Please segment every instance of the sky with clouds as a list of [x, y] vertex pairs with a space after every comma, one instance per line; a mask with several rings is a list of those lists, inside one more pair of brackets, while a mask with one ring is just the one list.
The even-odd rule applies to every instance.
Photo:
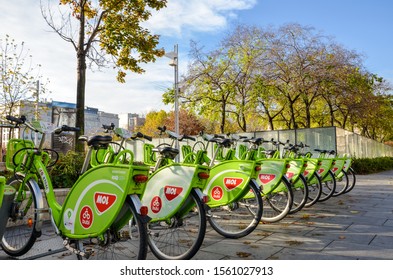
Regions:
[[[393, 10], [393, 0], [332, 0], [328, 1], [306, 0], [168, 0], [167, 7], [155, 13], [145, 25], [153, 32], [161, 35], [160, 46], [171, 52], [176, 43], [179, 47], [179, 69], [180, 75], [185, 73], [188, 62], [188, 53], [190, 40], [196, 41], [202, 46], [213, 48], [218, 45], [223, 35], [227, 34], [237, 24], [247, 24], [265, 27], [270, 25], [279, 26], [286, 23], [294, 22], [313, 27], [332, 37], [349, 49], [353, 49], [364, 55], [366, 69], [383, 77], [393, 83], [393, 53], [391, 49], [393, 42], [393, 18], [390, 14]], [[0, 38], [4, 39], [6, 33], [18, 42], [24, 41], [33, 59], [33, 63], [42, 65], [42, 75], [50, 80], [48, 87], [51, 93], [47, 98], [58, 101], [75, 102], [76, 90], [76, 55], [71, 45], [64, 41], [47, 26], [40, 12], [39, 0], [0, 0], [2, 12], [0, 18]], [[169, 59], [164, 57], [145, 66], [146, 73], [141, 75], [129, 73], [126, 84], [119, 84], [116, 80], [116, 74], [111, 70], [88, 72], [86, 94], [86, 105], [111, 113], [134, 113], [145, 114], [150, 111], [160, 109], [171, 110], [173, 106], [165, 106], [162, 102], [161, 96], [165, 89], [173, 86], [174, 74], [173, 67], [169, 66]]]

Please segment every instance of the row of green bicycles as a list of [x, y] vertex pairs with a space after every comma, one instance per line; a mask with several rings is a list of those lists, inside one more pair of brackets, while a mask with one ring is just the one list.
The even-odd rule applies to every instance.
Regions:
[[[57, 200], [49, 170], [58, 161], [58, 155], [54, 150], [45, 148], [45, 140], [53, 134], [75, 131], [79, 128], [65, 126], [57, 127], [50, 123], [36, 121], [28, 122], [25, 117], [7, 116], [8, 120], [24, 134], [32, 132], [40, 134], [40, 144], [34, 145], [33, 140], [11, 139], [7, 145], [6, 167], [12, 174], [6, 186], [15, 190], [10, 207], [0, 213], [5, 221], [2, 232], [1, 247], [9, 256], [18, 257], [27, 253], [42, 233], [43, 224], [48, 215], [56, 233], [63, 239], [63, 245], [80, 259], [145, 259], [149, 250], [159, 259], [190, 259], [197, 253], [203, 242], [208, 224], [218, 233], [228, 238], [240, 238], [248, 235], [260, 224], [280, 221], [288, 215], [316, 203], [350, 191], [355, 185], [355, 174], [351, 167], [351, 157], [335, 157], [331, 151], [319, 150], [318, 158], [303, 152], [307, 146], [268, 141], [277, 148], [269, 151], [262, 146], [268, 142], [260, 138], [230, 137], [202, 133], [197, 137], [177, 134], [163, 127], [158, 128], [160, 133], [170, 140], [157, 145], [151, 144], [151, 137], [105, 124], [102, 133], [89, 137], [80, 137], [86, 144], [87, 150], [78, 180], [71, 186], [65, 200], [60, 204]], [[143, 160], [136, 162], [134, 152], [127, 148], [126, 142], [143, 140]]]

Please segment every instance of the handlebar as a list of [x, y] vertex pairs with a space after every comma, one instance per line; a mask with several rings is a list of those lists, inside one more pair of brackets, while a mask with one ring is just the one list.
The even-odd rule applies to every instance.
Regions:
[[102, 127], [108, 132], [109, 131], [113, 131], [115, 127], [114, 123], [112, 123], [109, 125], [102, 124]]
[[143, 138], [149, 141], [152, 141], [152, 137], [144, 134], [140, 132], [138, 132], [134, 134], [131, 138], [131, 139], [135, 140], [137, 138]]
[[161, 127], [157, 127], [157, 128], [160, 132], [160, 134], [165, 133], [170, 137], [168, 138], [174, 139], [180, 141], [185, 140], [183, 139], [193, 140], [191, 141], [196, 141], [196, 138], [193, 137], [188, 135], [179, 135], [176, 133], [170, 130], [167, 130], [167, 127], [165, 126]]
[[24, 124], [26, 120], [26, 117], [23, 115], [19, 118], [11, 116], [12, 115], [8, 115], [7, 114], [6, 119], [12, 122], [15, 122], [17, 124]]
[[58, 134], [62, 132], [76, 132], [80, 131], [80, 128], [78, 127], [71, 127], [66, 125], [62, 125], [60, 128], [56, 129], [55, 133]]

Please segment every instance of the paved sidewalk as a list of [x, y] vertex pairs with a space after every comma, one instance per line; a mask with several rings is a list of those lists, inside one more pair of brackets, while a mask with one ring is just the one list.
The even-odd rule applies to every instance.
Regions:
[[[276, 260], [351, 260], [355, 259], [378, 260], [393, 260], [393, 170], [385, 172], [369, 175], [357, 175], [357, 182], [355, 188], [350, 193], [335, 197], [292, 215], [277, 223], [267, 224], [260, 224], [256, 230], [246, 237], [235, 240], [222, 237], [209, 227], [202, 247], [193, 259], [200, 260], [228, 260], [233, 259]], [[31, 251], [20, 259], [53, 259], [57, 260], [70, 259], [76, 260], [76, 256], [62, 248], [62, 240], [54, 234], [53, 229], [47, 228]], [[4, 252], [0, 249], [0, 259], [9, 259]], [[149, 253], [148, 259], [154, 259], [153, 255]]]

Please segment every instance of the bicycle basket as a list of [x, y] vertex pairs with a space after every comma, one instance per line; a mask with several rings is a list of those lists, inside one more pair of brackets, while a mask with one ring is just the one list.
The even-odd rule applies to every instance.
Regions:
[[[16, 165], [19, 165], [22, 161], [27, 151], [24, 151], [18, 152], [19, 150], [27, 148], [34, 148], [34, 142], [30, 140], [18, 139], [12, 139], [8, 142], [7, 146], [6, 157], [6, 166], [7, 170], [12, 171], [15, 169]], [[14, 155], [16, 154], [17, 152], [17, 154], [14, 159]]]

